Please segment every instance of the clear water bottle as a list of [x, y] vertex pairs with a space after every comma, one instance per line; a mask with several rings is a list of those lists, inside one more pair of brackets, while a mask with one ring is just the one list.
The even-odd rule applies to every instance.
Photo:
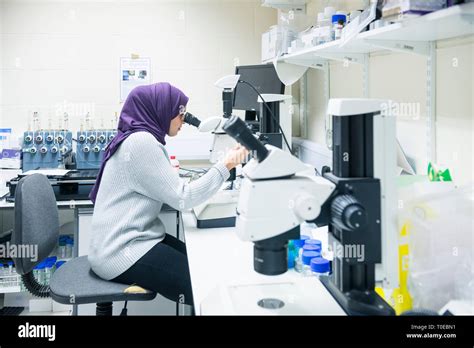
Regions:
[[73, 256], [73, 238], [69, 237], [68, 237], [66, 241], [66, 245], [65, 258], [72, 258]]
[[311, 267], [311, 263], [312, 259], [316, 258], [320, 258], [321, 256], [320, 252], [312, 251], [303, 251], [302, 254], [302, 261], [303, 265], [302, 274], [304, 276], [308, 276], [312, 275]]
[[330, 274], [330, 261], [324, 258], [320, 257], [319, 258], [315, 258], [311, 260], [311, 265], [310, 263], [311, 270], [313, 275], [319, 278], [319, 277], [324, 276], [329, 276]]
[[40, 264], [38, 270], [38, 283], [45, 285], [46, 271], [46, 265], [44, 261], [41, 263]]
[[50, 262], [46, 262], [44, 270], [44, 285], [49, 285], [52, 272], [52, 264]]
[[301, 235], [300, 239], [296, 240], [293, 240], [294, 249], [294, 253], [293, 253], [295, 257], [294, 265], [295, 271], [299, 272], [298, 273], [302, 272], [302, 255], [303, 249], [302, 249], [304, 245], [306, 240], [310, 239], [309, 236], [303, 235]]
[[62, 259], [66, 258], [66, 240], [67, 236], [60, 236], [59, 241], [58, 255], [60, 259]]

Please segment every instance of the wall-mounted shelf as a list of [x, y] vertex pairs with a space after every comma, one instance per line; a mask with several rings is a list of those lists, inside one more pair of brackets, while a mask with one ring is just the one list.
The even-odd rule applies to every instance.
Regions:
[[474, 3], [455, 6], [413, 19], [361, 33], [343, 46], [341, 39], [279, 57], [278, 61], [309, 67], [318, 68], [324, 60], [349, 61], [356, 63], [365, 64], [364, 55], [384, 50], [408, 52], [420, 54], [428, 56], [430, 54], [429, 43], [435, 41], [459, 37], [474, 34]]
[[288, 11], [293, 11], [297, 12], [302, 13], [306, 12], [306, 5], [308, 2], [308, 0], [262, 0], [262, 6], [265, 7], [269, 7], [281, 10]]

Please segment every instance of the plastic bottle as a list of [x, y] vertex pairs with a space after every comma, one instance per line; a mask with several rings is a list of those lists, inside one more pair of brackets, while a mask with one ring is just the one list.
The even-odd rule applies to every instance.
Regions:
[[315, 258], [311, 260], [311, 264], [310, 265], [313, 276], [314, 275], [318, 277], [323, 276], [329, 276], [330, 272], [330, 261], [324, 258], [320, 257], [319, 258]]
[[320, 250], [322, 250], [322, 242], [319, 240], [314, 239], [310, 239], [305, 241], [305, 245], [313, 245], [319, 247]]
[[180, 164], [178, 160], [177, 161], [176, 156], [170, 156], [170, 161], [173, 168], [178, 174], [179, 172]]
[[69, 237], [68, 237], [66, 241], [66, 245], [65, 258], [72, 258], [73, 256], [73, 238]]
[[299, 240], [293, 240], [294, 250], [295, 261], [294, 266], [295, 269], [299, 274], [302, 270], [302, 264], [301, 255], [303, 251], [302, 249], [306, 240], [310, 239], [310, 237], [305, 235], [301, 235]]
[[342, 14], [336, 14], [332, 16], [333, 32], [333, 39], [336, 40], [340, 39], [342, 34], [342, 30], [344, 27], [346, 23], [347, 19], [346, 15]]
[[295, 264], [296, 255], [295, 250], [294, 241], [292, 240], [290, 240], [288, 244], [288, 259], [287, 257], [288, 263], [288, 269], [294, 268]]
[[60, 236], [59, 238], [59, 242], [58, 255], [60, 259], [62, 259], [66, 258], [66, 239], [64, 238], [68, 238], [65, 236]]
[[316, 251], [303, 251], [302, 256], [302, 260], [303, 266], [302, 275], [304, 276], [308, 276], [312, 275], [311, 267], [311, 263], [312, 259], [321, 257], [321, 253]]
[[44, 280], [44, 285], [49, 285], [51, 277], [52, 271], [52, 265], [50, 262], [46, 262], [44, 270], [44, 277], [43, 282]]
[[321, 249], [318, 245], [306, 244], [303, 247], [303, 252], [308, 251], [314, 251], [320, 253], [321, 253]]

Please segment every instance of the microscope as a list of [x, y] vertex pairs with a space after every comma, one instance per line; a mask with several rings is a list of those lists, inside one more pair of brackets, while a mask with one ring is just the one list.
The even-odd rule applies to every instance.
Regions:
[[[319, 279], [348, 315], [393, 315], [394, 311], [375, 291], [375, 265], [381, 261], [381, 191], [379, 179], [374, 178], [374, 125], [381, 116], [385, 103], [379, 100], [355, 99], [332, 99], [329, 104], [329, 112], [333, 118], [333, 169], [325, 168], [321, 176], [316, 176], [314, 168], [303, 163], [291, 154], [271, 145], [263, 145], [237, 116], [233, 116], [223, 125], [223, 130], [250, 151], [253, 157], [243, 170], [244, 176], [237, 208], [236, 230], [241, 240], [254, 242], [254, 270], [264, 275], [278, 275], [287, 271], [287, 241], [300, 238], [300, 224], [305, 221], [328, 227], [330, 245], [343, 251], [341, 255], [337, 254], [332, 262], [332, 274]], [[362, 246], [365, 253], [363, 260], [344, 253], [355, 246]]]
[[[240, 75], [229, 75], [222, 78], [215, 83], [215, 86], [222, 89], [223, 113], [223, 117], [212, 117], [202, 121], [188, 111], [185, 115], [184, 122], [197, 128], [200, 132], [213, 134], [213, 142], [210, 151], [210, 163], [216, 163], [225, 156], [226, 152], [237, 144], [235, 140], [226, 133], [222, 128], [223, 124], [232, 116], [233, 104], [233, 97], [234, 89], [239, 80]], [[238, 191], [233, 189], [233, 183], [236, 178], [236, 171], [234, 168], [230, 173], [229, 181], [231, 182], [231, 189], [220, 190], [219, 192], [207, 201], [193, 208], [193, 211], [197, 221], [197, 228], [210, 228], [231, 227], [235, 226], [236, 214], [236, 209], [238, 198]]]

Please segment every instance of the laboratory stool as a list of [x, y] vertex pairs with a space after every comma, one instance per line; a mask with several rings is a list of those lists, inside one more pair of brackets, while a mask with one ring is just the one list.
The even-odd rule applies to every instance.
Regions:
[[75, 305], [96, 303], [96, 315], [112, 315], [113, 301], [125, 301], [125, 307], [121, 314], [126, 315], [126, 307], [127, 301], [145, 301], [152, 300], [156, 297], [156, 293], [142, 288], [103, 280], [93, 273], [86, 256], [75, 258], [63, 264], [51, 277], [49, 286], [38, 283], [33, 274], [33, 268], [50, 255], [57, 245], [59, 236], [59, 215], [55, 197], [52, 186], [46, 177], [40, 174], [34, 174], [22, 178], [18, 183], [15, 194], [15, 227], [11, 239], [11, 245], [22, 246], [23, 250], [28, 250], [37, 246], [37, 255], [18, 255], [12, 258], [25, 286], [33, 295], [41, 297], [50, 297], [55, 301], [62, 304]]

